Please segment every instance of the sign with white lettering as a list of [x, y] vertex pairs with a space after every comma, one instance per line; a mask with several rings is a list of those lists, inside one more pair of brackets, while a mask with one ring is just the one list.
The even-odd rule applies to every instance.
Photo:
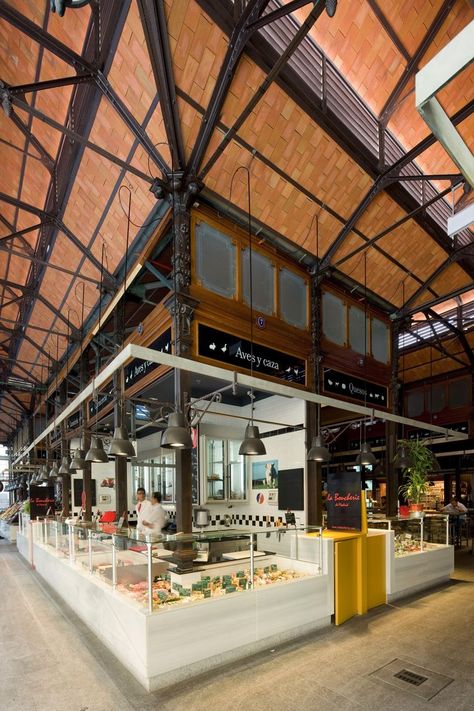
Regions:
[[381, 386], [325, 367], [323, 378], [323, 387], [325, 392], [332, 393], [363, 402], [366, 402], [368, 406], [375, 406], [388, 407], [388, 392], [387, 387]]
[[290, 355], [256, 343], [252, 345], [250, 341], [215, 329], [199, 323], [198, 328], [198, 355], [236, 367], [250, 370], [252, 365], [255, 375], [266, 374], [285, 381], [305, 384], [306, 376], [306, 366], [305, 361]]
[[82, 423], [82, 414], [80, 410], [79, 410], [68, 418], [66, 424], [66, 428], [67, 430], [71, 430], [75, 429], [81, 425]]
[[89, 401], [88, 405], [89, 417], [92, 417], [106, 407], [110, 403], [113, 401], [112, 392], [114, 388], [113, 382], [112, 380], [109, 384], [104, 387], [105, 391], [99, 394], [97, 398], [93, 398]]
[[327, 517], [327, 525], [328, 529], [355, 531], [361, 531], [361, 476], [359, 472], [345, 472], [329, 472], [327, 479], [327, 497], [326, 501]]
[[[124, 370], [125, 388], [127, 389], [140, 380], [146, 375], [159, 367], [159, 364], [146, 360], [138, 359], [134, 359], [126, 366]], [[150, 349], [171, 354], [171, 330], [169, 327], [165, 332], [158, 337], [158, 339], [149, 346]]]

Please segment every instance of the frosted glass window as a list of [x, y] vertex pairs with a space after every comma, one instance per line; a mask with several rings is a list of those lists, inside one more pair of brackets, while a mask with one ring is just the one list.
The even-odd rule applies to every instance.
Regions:
[[463, 378], [465, 379], [456, 380], [449, 383], [449, 407], [454, 409], [466, 406], [471, 403], [471, 382], [470, 378]]
[[[274, 306], [275, 294], [275, 267], [271, 260], [259, 253], [252, 251], [253, 309], [272, 316], [275, 310]], [[250, 305], [250, 274], [249, 249], [244, 249], [241, 256], [242, 266], [242, 290], [244, 302]]]
[[[349, 307], [349, 344], [351, 349], [356, 352], [365, 355], [368, 350], [364, 344], [364, 338], [366, 331], [364, 327], [365, 313], [362, 309], [352, 306]], [[368, 328], [367, 330], [367, 338], [368, 336]]]
[[326, 337], [333, 342], [340, 345], [345, 345], [346, 339], [346, 310], [344, 302], [339, 298], [331, 293], [325, 292], [322, 298], [322, 310], [323, 332]]
[[428, 388], [427, 393], [428, 411], [433, 413], [437, 413], [444, 409], [446, 405], [446, 386], [444, 382], [442, 383], [435, 384]]
[[416, 417], [421, 415], [424, 411], [424, 394], [423, 390], [417, 390], [408, 393], [406, 400], [407, 404], [407, 417]]
[[372, 338], [372, 356], [378, 361], [385, 363], [389, 363], [389, 333], [388, 326], [383, 322], [378, 319], [374, 318], [372, 320], [371, 332]]
[[196, 225], [195, 235], [196, 253], [196, 274], [203, 287], [220, 295], [229, 298], [235, 297], [236, 291], [236, 248], [229, 236], [220, 232], [209, 225], [202, 222]]
[[300, 328], [306, 328], [308, 323], [307, 304], [307, 284], [305, 279], [289, 270], [282, 268], [279, 273], [279, 298], [280, 312], [283, 319], [290, 325]]

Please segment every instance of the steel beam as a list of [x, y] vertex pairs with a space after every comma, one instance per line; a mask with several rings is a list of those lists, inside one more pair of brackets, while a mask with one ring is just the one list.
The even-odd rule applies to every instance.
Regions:
[[[451, 256], [430, 275], [416, 292], [409, 297], [403, 306], [402, 310], [398, 313], [408, 315], [409, 311], [408, 308], [417, 301], [423, 292], [428, 289], [433, 282], [450, 266], [462, 257], [466, 256], [465, 252], [469, 249], [474, 249], [473, 244], [468, 244], [453, 252]], [[439, 300], [431, 301], [428, 306], [432, 306], [442, 301], [452, 298], [452, 295], [448, 296], [443, 296], [439, 297]], [[420, 306], [410, 311], [416, 312], [421, 310], [424, 306]], [[465, 291], [472, 289], [473, 287], [472, 282]], [[464, 293], [460, 291], [459, 293]]]
[[30, 143], [39, 154], [40, 160], [50, 173], [52, 175], [54, 164], [54, 160], [50, 154], [43, 145], [30, 130], [30, 129], [16, 113], [12, 109], [10, 113], [10, 118], [15, 125], [29, 141]]
[[399, 52], [404, 58], [406, 61], [410, 61], [410, 55], [392, 26], [379, 6], [376, 0], [367, 0], [370, 7], [376, 16], [385, 31]]
[[427, 31], [422, 41], [414, 54], [409, 61], [402, 75], [386, 101], [381, 111], [380, 117], [382, 122], [386, 123], [393, 110], [394, 107], [407, 83], [417, 70], [419, 64], [448, 15], [456, 1], [457, 0], [445, 0], [442, 4], [434, 20]]
[[204, 116], [188, 163], [188, 172], [192, 175], [197, 175], [211, 138], [220, 116], [224, 102], [231, 84], [238, 64], [253, 31], [248, 29], [249, 24], [258, 19], [270, 0], [250, 0], [243, 11], [240, 18], [235, 26], [229, 39], [229, 45]]
[[0, 5], [0, 17], [4, 19], [10, 24], [18, 29], [40, 45], [69, 65], [73, 66], [76, 71], [80, 71], [84, 73], [94, 72], [94, 66], [83, 57], [75, 52], [69, 47], [42, 29], [39, 25], [32, 21], [16, 10], [9, 4], [3, 1]]
[[444, 197], [450, 193], [452, 189], [451, 185], [450, 187], [435, 196], [424, 204], [412, 211], [408, 213], [402, 218], [387, 228], [383, 230], [373, 237], [369, 238], [368, 242], [356, 248], [342, 258], [334, 264], [332, 266], [338, 267], [359, 253], [372, 246], [382, 238], [391, 232], [397, 229], [405, 223], [413, 218], [418, 214], [424, 211], [428, 207]]
[[[427, 348], [431, 347], [449, 359], [459, 364], [464, 368], [468, 367], [467, 366], [466, 362], [461, 360], [455, 355], [449, 353], [439, 341], [435, 343], [429, 341], [424, 339], [415, 332], [409, 332], [423, 347]], [[401, 351], [400, 357], [403, 357], [403, 351]], [[417, 347], [416, 350], [420, 350]]]
[[[158, 279], [161, 286], [163, 286], [171, 291], [173, 290], [173, 284], [171, 280], [166, 277], [151, 263], [148, 260], [144, 265], [150, 273]], [[146, 287], [146, 283], [144, 286]]]
[[[49, 223], [47, 221], [43, 221], [33, 226], [16, 231], [8, 235], [0, 237], [0, 242], [11, 240], [39, 229]], [[6, 251], [11, 252], [7, 249]], [[25, 257], [26, 259], [26, 254]]]
[[293, 0], [272, 11], [267, 13], [261, 17], [259, 19], [247, 24], [246, 29], [252, 31], [257, 30], [282, 17], [288, 15], [297, 10], [309, 4], [314, 4], [314, 0]]
[[[115, 164], [140, 178], [150, 184], [154, 181], [152, 177], [98, 145], [64, 125], [56, 121], [39, 110], [20, 99], [15, 97], [13, 100], [14, 105], [55, 129], [62, 134], [68, 137], [71, 141], [76, 142], [86, 147]], [[11, 118], [17, 115], [12, 111]]]
[[184, 170], [186, 162], [180, 120], [178, 112], [174, 77], [164, 5], [160, 0], [138, 0], [138, 6], [154, 76], [155, 82], [160, 98], [160, 103], [168, 141], [172, 157], [172, 169]]
[[442, 323], [449, 331], [455, 335], [463, 349], [469, 361], [471, 369], [474, 373], [474, 355], [473, 350], [469, 343], [463, 330], [459, 328], [446, 319], [441, 315], [435, 312], [430, 307], [424, 310], [425, 315], [429, 318], [431, 326], [431, 318], [434, 318]]
[[[46, 266], [50, 269], [76, 277], [83, 281], [96, 285], [100, 285], [100, 280], [88, 276], [78, 272], [47, 261], [34, 255], [31, 249], [27, 254], [20, 251], [0, 244], [0, 251], [11, 255], [19, 257], [40, 265]], [[8, 238], [0, 238], [0, 242]]]
[[202, 180], [212, 167], [223, 152], [228, 144], [244, 123], [286, 64], [298, 46], [306, 36], [324, 10], [325, 6], [324, 0], [318, 0], [313, 9], [304, 22], [299, 28], [284, 51], [273, 66], [244, 109], [225, 135], [216, 149], [200, 172], [199, 177]]
[[28, 408], [18, 399], [16, 395], [10, 391], [6, 391], [11, 400], [13, 400], [15, 404], [19, 407], [22, 412], [28, 412]]
[[5, 85], [9, 93], [14, 96], [19, 95], [21, 96], [27, 93], [48, 90], [56, 88], [60, 88], [66, 86], [70, 86], [82, 83], [95, 81], [95, 72], [89, 72], [84, 74], [68, 77], [42, 81], [34, 82], [26, 84], [13, 86]]

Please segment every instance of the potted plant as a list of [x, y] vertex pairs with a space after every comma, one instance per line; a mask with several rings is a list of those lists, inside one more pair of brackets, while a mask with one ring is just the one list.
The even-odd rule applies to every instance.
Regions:
[[410, 464], [404, 472], [404, 480], [402, 484], [399, 488], [399, 494], [403, 496], [409, 503], [410, 516], [418, 516], [422, 515], [423, 507], [421, 500], [426, 492], [429, 485], [428, 473], [436, 467], [436, 460], [434, 454], [424, 442], [417, 439], [411, 440], [403, 440], [399, 443], [404, 446], [407, 453]]

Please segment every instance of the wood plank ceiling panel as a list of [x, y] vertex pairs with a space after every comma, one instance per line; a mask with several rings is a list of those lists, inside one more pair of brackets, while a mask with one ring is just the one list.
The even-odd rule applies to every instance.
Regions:
[[438, 11], [443, 3], [443, 0], [400, 0], [396, 2], [385, 0], [379, 0], [379, 5], [387, 19], [405, 47], [412, 56], [421, 43], [425, 35], [435, 18]]
[[38, 2], [38, 0], [5, 0], [6, 4], [11, 5], [16, 10], [40, 26], [43, 26], [44, 8], [44, 3]]
[[[67, 10], [62, 18], [56, 13], [50, 13], [49, 15], [47, 31], [80, 55], [82, 52], [91, 15], [91, 6], [88, 4], [80, 8], [75, 8], [73, 12]], [[38, 4], [38, 0], [31, 0], [29, 1]]]
[[[433, 290], [440, 295], [451, 293], [456, 289], [465, 287], [472, 283], [472, 280], [460, 266], [456, 264], [452, 264], [435, 280], [430, 285]], [[432, 297], [429, 292], [425, 291], [414, 304], [414, 306], [421, 306], [432, 299]]]
[[[324, 12], [310, 31], [312, 37], [327, 56], [343, 74], [351, 85], [377, 115], [405, 69], [406, 61], [381, 24], [366, 0], [351, 0], [351, 2], [339, 2], [335, 16], [331, 19]], [[308, 8], [302, 8], [294, 13], [300, 23], [304, 21], [308, 13]]]

